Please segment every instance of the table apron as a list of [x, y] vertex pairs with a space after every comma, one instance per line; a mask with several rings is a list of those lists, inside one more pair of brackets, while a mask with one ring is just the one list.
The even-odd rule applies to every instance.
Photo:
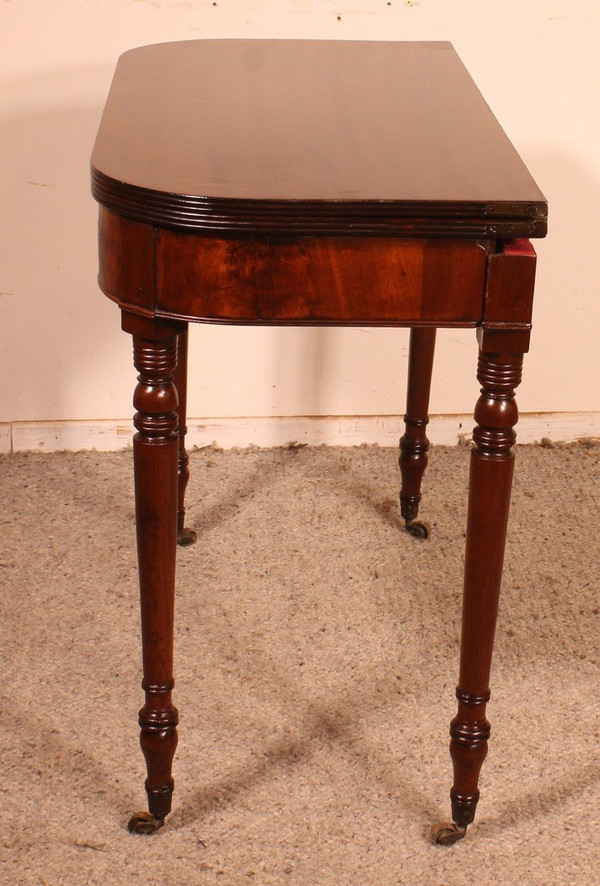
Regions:
[[131, 312], [167, 318], [243, 324], [447, 326], [474, 326], [481, 323], [485, 301], [488, 258], [496, 244], [492, 241], [345, 236], [291, 237], [216, 238], [164, 229], [120, 217], [100, 208], [100, 286], [107, 295]]

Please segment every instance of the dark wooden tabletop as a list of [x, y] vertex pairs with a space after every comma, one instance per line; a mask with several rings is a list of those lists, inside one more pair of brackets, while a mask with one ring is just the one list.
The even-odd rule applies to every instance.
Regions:
[[169, 227], [205, 231], [398, 234], [403, 236], [538, 237], [546, 233], [546, 200], [448, 42], [371, 42], [253, 40], [207, 40], [160, 44], [131, 50], [120, 58], [92, 157], [93, 193], [98, 201], [117, 214]]

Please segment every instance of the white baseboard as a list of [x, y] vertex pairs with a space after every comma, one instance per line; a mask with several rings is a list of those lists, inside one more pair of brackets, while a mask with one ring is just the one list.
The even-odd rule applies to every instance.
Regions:
[[[326, 417], [286, 417], [189, 419], [187, 443], [189, 449], [215, 445], [225, 449], [245, 446], [273, 447], [295, 442], [312, 445], [349, 446], [365, 444], [377, 444], [381, 446], [396, 446], [403, 427], [402, 416], [370, 416]], [[116, 451], [130, 446], [133, 432], [131, 421], [99, 421], [19, 422], [0, 424], [0, 453], [31, 451], [42, 452], [91, 450]], [[546, 437], [554, 441], [573, 441], [582, 437], [600, 437], [600, 413], [527, 413], [521, 415], [517, 430], [519, 443], [534, 443]], [[472, 415], [432, 416], [427, 435], [433, 444], [455, 445], [462, 436], [469, 438], [473, 427]]]

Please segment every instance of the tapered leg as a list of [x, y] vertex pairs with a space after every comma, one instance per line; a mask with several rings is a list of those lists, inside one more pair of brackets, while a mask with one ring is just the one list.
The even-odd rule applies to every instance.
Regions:
[[187, 365], [188, 343], [188, 330], [187, 325], [178, 335], [178, 357], [175, 375], [175, 384], [178, 396], [178, 410], [179, 422], [178, 429], [179, 445], [178, 468], [178, 503], [177, 526], [177, 541], [180, 546], [190, 546], [196, 541], [196, 533], [193, 529], [185, 527], [185, 494], [190, 475], [189, 466], [189, 457], [185, 447], [187, 398]]
[[178, 475], [177, 394], [173, 381], [177, 357], [177, 326], [123, 314], [123, 328], [133, 334], [134, 361], [139, 373], [134, 399], [136, 433], [134, 442], [135, 499], [141, 609], [144, 705], [139, 714], [140, 742], [147, 766], [146, 790], [148, 795], [149, 813], [139, 813], [130, 820], [129, 829], [139, 833], [149, 833], [159, 828], [170, 810], [173, 787], [171, 768], [177, 742], [178, 713], [171, 701], [173, 685], [173, 641]]
[[513, 446], [518, 415], [514, 392], [521, 379], [522, 353], [480, 353], [477, 375], [482, 387], [475, 413], [474, 447], [471, 456], [459, 686], [457, 690], [458, 712], [451, 724], [450, 750], [454, 769], [454, 782], [451, 793], [453, 823], [438, 826], [431, 834], [436, 843], [451, 843], [463, 836], [467, 826], [473, 821], [479, 796], [478, 783], [480, 770], [487, 753], [490, 725], [486, 717], [486, 704], [490, 698], [489, 682], [506, 536], [514, 460]]
[[407, 409], [404, 417], [405, 432], [400, 441], [399, 465], [401, 470], [402, 484], [400, 495], [401, 514], [405, 521], [406, 529], [413, 535], [420, 538], [427, 538], [430, 533], [428, 524], [416, 520], [421, 498], [421, 482], [428, 461], [427, 456], [429, 441], [426, 435], [426, 427], [428, 423], [428, 411], [436, 332], [435, 328], [411, 328], [410, 338], [407, 397]]

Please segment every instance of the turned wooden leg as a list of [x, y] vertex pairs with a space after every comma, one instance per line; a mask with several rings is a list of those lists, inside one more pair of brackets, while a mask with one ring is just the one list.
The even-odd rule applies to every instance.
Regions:
[[175, 374], [175, 384], [178, 396], [178, 413], [179, 421], [178, 430], [179, 444], [178, 467], [178, 502], [177, 525], [177, 541], [180, 546], [190, 546], [196, 541], [196, 533], [193, 529], [185, 527], [185, 494], [190, 475], [189, 466], [189, 457], [185, 447], [187, 398], [187, 366], [188, 344], [188, 329], [186, 324], [184, 329], [178, 335], [178, 353], [177, 366]]
[[178, 475], [177, 394], [173, 381], [177, 357], [177, 338], [178, 326], [124, 314], [122, 327], [133, 335], [134, 362], [139, 374], [134, 398], [136, 434], [134, 440], [135, 499], [141, 609], [144, 705], [139, 714], [140, 742], [147, 766], [146, 790], [148, 795], [149, 813], [137, 813], [129, 823], [129, 830], [139, 833], [150, 833], [160, 828], [170, 810], [173, 787], [171, 768], [177, 742], [178, 713], [171, 700], [173, 685], [173, 641]]
[[421, 482], [428, 461], [427, 456], [429, 441], [426, 435], [426, 427], [428, 423], [428, 411], [436, 332], [435, 328], [426, 327], [411, 329], [410, 338], [407, 397], [407, 406], [404, 418], [405, 432], [400, 441], [399, 465], [401, 470], [402, 484], [400, 494], [401, 515], [405, 521], [407, 531], [419, 538], [428, 538], [431, 528], [425, 523], [417, 520], [419, 505], [421, 498]]
[[522, 354], [480, 352], [478, 378], [482, 387], [475, 413], [474, 447], [471, 456], [459, 685], [457, 689], [458, 713], [452, 721], [450, 750], [454, 769], [454, 782], [451, 793], [453, 823], [436, 826], [431, 835], [436, 843], [451, 843], [463, 836], [467, 826], [473, 821], [479, 796], [478, 783], [480, 770], [487, 753], [490, 725], [486, 717], [486, 705], [490, 696], [489, 681], [499, 597], [514, 463], [513, 445], [515, 440], [514, 426], [519, 418], [513, 392], [521, 380]]

